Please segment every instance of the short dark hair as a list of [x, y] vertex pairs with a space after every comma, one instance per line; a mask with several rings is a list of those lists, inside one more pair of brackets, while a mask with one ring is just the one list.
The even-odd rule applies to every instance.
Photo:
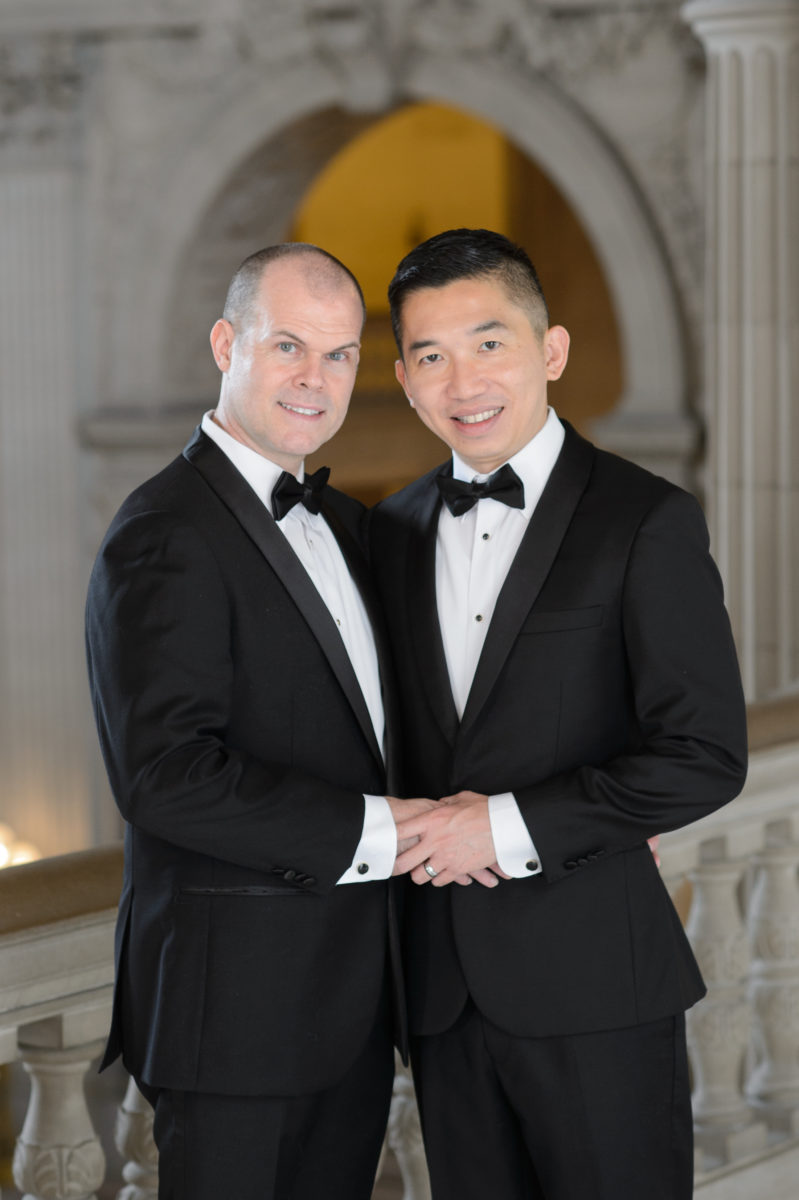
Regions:
[[360, 284], [352, 272], [335, 256], [313, 244], [300, 242], [289, 242], [270, 246], [253, 253], [244, 260], [234, 274], [228, 289], [222, 317], [238, 329], [245, 328], [253, 318], [255, 301], [265, 269], [273, 262], [283, 258], [296, 257], [316, 258], [320, 260], [320, 277], [323, 282], [335, 284], [342, 278], [351, 282], [357, 294], [365, 321], [366, 313], [364, 297]]
[[450, 283], [463, 279], [496, 278], [505, 288], [510, 298], [527, 311], [532, 325], [539, 337], [543, 337], [549, 325], [549, 311], [537, 273], [526, 251], [503, 235], [487, 229], [458, 228], [442, 232], [424, 241], [402, 259], [388, 288], [388, 294], [392, 326], [399, 352], [402, 357], [402, 309], [407, 296], [418, 290], [443, 287]]

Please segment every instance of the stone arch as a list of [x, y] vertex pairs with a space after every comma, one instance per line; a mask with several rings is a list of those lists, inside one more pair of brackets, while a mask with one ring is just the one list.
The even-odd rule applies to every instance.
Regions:
[[[679, 303], [666, 256], [640, 190], [601, 131], [564, 94], [545, 78], [511, 73], [491, 57], [466, 61], [432, 54], [417, 59], [401, 81], [401, 95], [392, 90], [387, 72], [380, 100], [365, 111], [349, 101], [354, 81], [315, 60], [301, 68], [274, 69], [254, 86], [251, 78], [210, 121], [204, 114], [201, 137], [183, 139], [190, 147], [173, 163], [164, 162], [163, 185], [158, 213], [143, 209], [140, 223], [128, 230], [129, 273], [139, 335], [135, 362], [121, 363], [117, 394], [137, 394], [147, 404], [161, 403], [173, 291], [182, 273], [187, 247], [212, 203], [245, 159], [264, 147], [267, 154], [286, 128], [325, 110], [338, 113], [330, 134], [296, 179], [304, 181], [353, 134], [386, 113], [397, 100], [437, 100], [459, 107], [493, 123], [547, 171], [581, 218], [603, 265], [615, 307], [623, 349], [625, 389], [616, 412], [598, 429], [601, 442], [685, 483], [696, 440], [693, 425], [687, 414], [687, 369]], [[287, 220], [303, 191], [299, 185], [276, 200], [275, 221]], [[137, 248], [148, 245], [146, 261]]]

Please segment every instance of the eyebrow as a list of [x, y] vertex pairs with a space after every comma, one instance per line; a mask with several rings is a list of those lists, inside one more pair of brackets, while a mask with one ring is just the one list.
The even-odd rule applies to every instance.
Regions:
[[508, 328], [506, 324], [499, 320], [493, 319], [477, 326], [470, 332], [477, 333], [488, 332], [494, 330], [507, 330]]
[[[503, 330], [507, 331], [508, 328], [506, 324], [496, 319], [492, 319], [479, 324], [468, 331], [470, 335], [488, 332], [496, 330]], [[413, 341], [408, 348], [409, 353], [435, 346], [440, 343], [433, 339]]]
[[[271, 338], [295, 342], [302, 345], [306, 345], [305, 339], [295, 334], [288, 330], [277, 330], [267, 335]], [[351, 348], [360, 348], [360, 342], [356, 340], [332, 348], [324, 353], [332, 353]]]

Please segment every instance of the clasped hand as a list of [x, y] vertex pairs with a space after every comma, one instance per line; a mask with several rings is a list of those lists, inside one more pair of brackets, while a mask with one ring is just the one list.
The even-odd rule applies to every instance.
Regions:
[[[455, 882], [464, 886], [475, 880], [488, 888], [496, 886], [500, 878], [510, 878], [498, 867], [491, 829], [486, 795], [468, 791], [462, 791], [435, 802], [427, 799], [389, 800], [397, 827], [398, 846], [393, 875], [409, 873], [414, 883], [421, 885], [432, 883], [435, 888]], [[423, 867], [428, 862], [436, 873], [432, 878]]]

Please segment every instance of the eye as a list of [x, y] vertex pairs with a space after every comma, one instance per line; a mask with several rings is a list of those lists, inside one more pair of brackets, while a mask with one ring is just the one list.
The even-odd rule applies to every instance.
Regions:
[[349, 356], [345, 351], [335, 351], [329, 353], [326, 357], [335, 362], [346, 362]]
[[440, 361], [442, 357], [439, 353], [435, 352], [431, 352], [420, 359], [420, 363], [432, 363]]
[[490, 339], [485, 341], [481, 344], [481, 348], [484, 348], [490, 351], [497, 349], [501, 346], [501, 342], [497, 340]]
[[292, 342], [288, 341], [283, 341], [278, 344], [278, 348], [281, 352], [288, 353], [293, 353], [296, 349], [296, 344]]

